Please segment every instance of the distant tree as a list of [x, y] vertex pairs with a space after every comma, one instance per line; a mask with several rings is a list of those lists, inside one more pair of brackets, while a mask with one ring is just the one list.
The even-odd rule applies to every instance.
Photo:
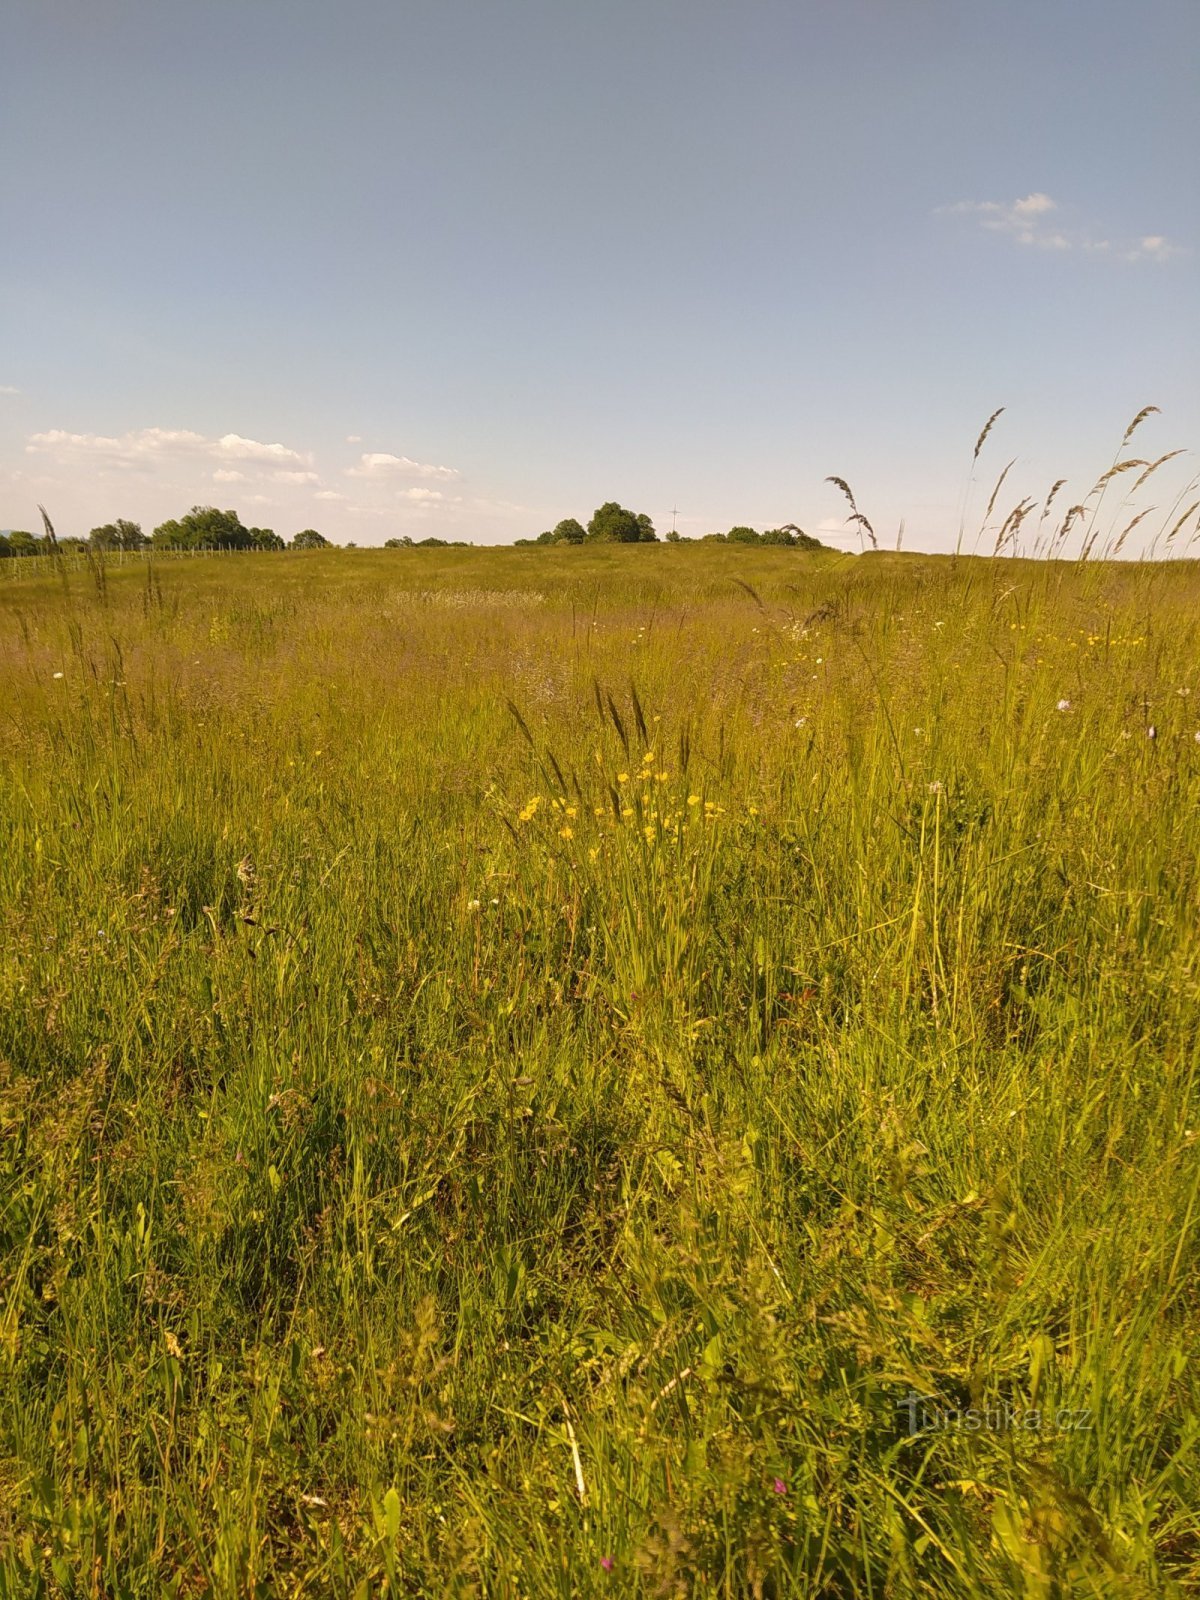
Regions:
[[401, 536], [399, 537], [392, 537], [385, 541], [384, 548], [390, 549], [411, 547], [413, 542], [410, 536]]
[[190, 512], [182, 518], [169, 520], [155, 528], [152, 539], [155, 548], [173, 549], [246, 549], [251, 547], [251, 532], [242, 524], [235, 510], [222, 511], [214, 507], [194, 506]]
[[683, 542], [682, 536], [674, 526], [666, 535], [667, 542]]
[[727, 538], [727, 534], [720, 532], [714, 532], [702, 536], [701, 542], [726, 542]]
[[448, 541], [434, 536], [431, 536], [416, 542], [418, 547], [423, 547], [428, 548], [432, 547], [439, 548], [443, 548], [447, 547]]
[[551, 538], [553, 543], [582, 544], [587, 537], [586, 531], [580, 522], [574, 518], [567, 518], [560, 521], [552, 531]]
[[643, 537], [643, 527], [637, 515], [615, 502], [606, 502], [594, 512], [587, 526], [587, 539], [592, 542], [640, 542]]
[[807, 534], [795, 524], [786, 524], [779, 528], [767, 530], [762, 534], [762, 543], [770, 545], [781, 545], [813, 551], [826, 548], [820, 541]]
[[727, 542], [742, 544], [756, 544], [761, 542], [761, 537], [755, 529], [740, 524], [730, 529], [726, 536]]
[[256, 550], [276, 551], [286, 549], [285, 540], [273, 530], [265, 528], [252, 528], [248, 530], [250, 537], [250, 547]]
[[553, 530], [547, 530], [539, 534], [534, 542], [540, 545], [545, 545], [555, 543], [555, 539]]
[[114, 522], [93, 528], [89, 533], [88, 541], [94, 549], [105, 551], [138, 551], [147, 547], [151, 541], [144, 535], [140, 524], [126, 519], [118, 519]]
[[33, 556], [40, 552], [43, 542], [26, 530], [12, 530], [8, 535], [9, 553], [15, 557]]
[[317, 530], [309, 528], [297, 533], [291, 542], [291, 548], [295, 550], [307, 550], [328, 548], [330, 542], [321, 534]]
[[640, 513], [636, 518], [639, 530], [639, 542], [657, 542], [658, 537], [651, 519], [646, 513]]

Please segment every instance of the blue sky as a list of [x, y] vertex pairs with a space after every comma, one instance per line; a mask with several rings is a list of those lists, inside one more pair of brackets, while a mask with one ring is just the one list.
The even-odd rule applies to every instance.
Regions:
[[[1008, 0], [1004, 6], [949, 0], [591, 0], [17, 0], [7, 10], [0, 80], [0, 526], [33, 527], [42, 500], [65, 532], [124, 515], [151, 525], [198, 502], [237, 507], [245, 521], [369, 544], [400, 533], [508, 542], [614, 497], [687, 534], [792, 521], [837, 541], [845, 508], [825, 475], [845, 476], [884, 541], [933, 550], [953, 546], [973, 441], [989, 412], [1004, 404], [979, 477], [1017, 456], [1003, 504], [1067, 475], [1081, 494], [1109, 463], [1127, 421], [1145, 403], [1163, 408], [1134, 438], [1140, 456], [1200, 445], [1197, 98], [1200, 11], [1192, 0]], [[1189, 456], [1146, 486], [1170, 497], [1195, 468]], [[991, 481], [983, 481], [967, 529], [975, 531]]]

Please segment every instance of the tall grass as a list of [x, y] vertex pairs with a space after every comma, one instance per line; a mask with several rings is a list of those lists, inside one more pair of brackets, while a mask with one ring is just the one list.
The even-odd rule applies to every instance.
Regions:
[[670, 546], [601, 550], [390, 552], [116, 565], [11, 583], [0, 594], [0, 1129], [0, 1595], [115, 1595], [1183, 1595], [1200, 1583], [1197, 1494], [1200, 1166], [1196, 813], [1200, 795], [1200, 574], [1194, 564], [1084, 566]]

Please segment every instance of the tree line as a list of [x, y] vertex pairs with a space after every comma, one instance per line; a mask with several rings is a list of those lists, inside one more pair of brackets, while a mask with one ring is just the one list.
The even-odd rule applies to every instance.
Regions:
[[[613, 500], [598, 507], [585, 527], [577, 518], [567, 518], [535, 538], [518, 539], [514, 542], [520, 546], [560, 544], [657, 542], [659, 537], [649, 516], [644, 513], [634, 513]], [[824, 548], [819, 541], [792, 523], [760, 532], [746, 525], [738, 525], [725, 532], [712, 533], [702, 536], [702, 542], [727, 542], [736, 544], [781, 546], [811, 550]], [[683, 536], [673, 529], [666, 536], [667, 542], [685, 542]]]
[[[139, 523], [124, 518], [93, 528], [86, 538], [39, 536], [20, 530], [0, 534], [0, 559], [87, 549], [95, 552], [277, 550], [330, 549], [332, 542], [314, 528], [301, 529], [289, 542], [271, 528], [245, 527], [236, 511], [196, 505], [184, 516], [162, 522], [147, 536]], [[561, 544], [657, 542], [659, 537], [650, 517], [609, 501], [598, 507], [585, 526], [575, 518], [567, 518], [535, 538], [516, 539], [517, 546]], [[781, 546], [813, 550], [825, 548], [793, 523], [761, 532], [744, 525], [702, 536], [702, 542]], [[467, 548], [467, 541], [453, 541], [431, 536], [418, 541], [406, 536], [386, 539], [384, 548]], [[674, 529], [666, 535], [667, 542], [684, 542]]]
[[93, 528], [86, 538], [38, 536], [20, 529], [0, 535], [0, 558], [51, 554], [55, 548], [65, 551], [88, 549], [101, 552], [136, 552], [149, 549], [170, 550], [300, 550], [330, 547], [330, 541], [314, 528], [303, 529], [288, 542], [271, 528], [245, 527], [236, 511], [195, 505], [183, 518], [165, 520], [147, 536], [139, 523], [124, 518]]

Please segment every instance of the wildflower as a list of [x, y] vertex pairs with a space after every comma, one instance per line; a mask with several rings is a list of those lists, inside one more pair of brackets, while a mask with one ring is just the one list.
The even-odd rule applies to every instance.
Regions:
[[[701, 803], [699, 795], [690, 794], [687, 802], [690, 807], [698, 806]], [[1198, 734], [1196, 738], [1200, 739], [1200, 734]]]
[[617, 775], [617, 781], [619, 784], [623, 784], [627, 783], [629, 777], [628, 773], [622, 772]]
[[58, 671], [53, 674], [54, 680], [60, 680], [64, 678], [64, 674], [62, 671]]
[[577, 815], [577, 807], [569, 804], [565, 809], [565, 815], [569, 818], [575, 818]]
[[1070, 700], [1065, 698], [1058, 701], [1056, 709], [1060, 712], [1065, 712], [1071, 710], [1071, 704]]
[[628, 818], [633, 816], [634, 812], [632, 807], [623, 807], [621, 813], [623, 817]]
[[532, 820], [540, 804], [540, 796], [533, 796], [519, 814], [519, 820], [524, 823]]
[[666, 771], [660, 771], [655, 775], [656, 781], [660, 784], [667, 783], [669, 775]]
[[1153, 741], [1157, 738], [1157, 727], [1151, 724], [1147, 729], [1147, 738]]
[[779, 1477], [775, 1477], [773, 1481], [773, 1492], [778, 1496], [785, 1496], [788, 1492], [788, 1488], [786, 1482]]
[[574, 836], [574, 831], [568, 824], [559, 830], [559, 837], [565, 840], [571, 840]]
[[648, 750], [644, 755], [642, 759], [643, 765], [648, 766], [652, 764], [654, 759], [654, 750]]
[[614, 1570], [614, 1561], [612, 1557], [606, 1555], [600, 1559], [600, 1567], [606, 1572], [610, 1572]]
[[1200, 729], [1194, 735], [1195, 742], [1200, 743]]
[[940, 795], [945, 791], [941, 781], [935, 781], [929, 784], [929, 793], [936, 795]]
[[467, 910], [470, 912], [478, 912], [481, 908], [481, 901], [478, 899], [472, 899], [467, 902]]
[[794, 725], [796, 728], [800, 728], [806, 725], [808, 719], [802, 716], [796, 720]]

